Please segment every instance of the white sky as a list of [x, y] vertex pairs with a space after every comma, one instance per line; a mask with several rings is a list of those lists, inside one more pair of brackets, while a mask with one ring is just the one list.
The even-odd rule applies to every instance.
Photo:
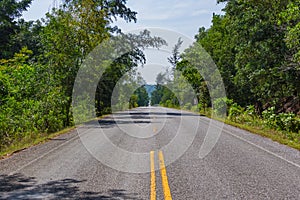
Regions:
[[[137, 23], [126, 23], [120, 19], [115, 23], [125, 32], [131, 32], [132, 30], [141, 29], [152, 27], [171, 30], [183, 34], [192, 40], [197, 33], [200, 27], [205, 26], [207, 29], [211, 24], [213, 13], [220, 14], [224, 4], [216, 4], [217, 0], [163, 0], [128, 0], [127, 5], [130, 8], [134, 11], [138, 12], [137, 19]], [[48, 11], [53, 7], [57, 7], [62, 0], [34, 0], [28, 11], [23, 13], [23, 17], [27, 20], [35, 20], [43, 18]], [[161, 57], [161, 62], [156, 61], [147, 61], [148, 64], [144, 68], [139, 70], [147, 83], [153, 84], [156, 78], [156, 76], [159, 72], [163, 72], [166, 68], [166, 60], [169, 55]], [[158, 65], [162, 66], [160, 71], [159, 69]], [[146, 57], [152, 57], [150, 54]]]

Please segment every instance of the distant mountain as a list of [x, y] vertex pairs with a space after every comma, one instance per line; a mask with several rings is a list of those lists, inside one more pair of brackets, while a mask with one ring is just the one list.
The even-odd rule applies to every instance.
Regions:
[[152, 93], [155, 89], [155, 85], [146, 85], [143, 87], [145, 87], [147, 92], [149, 96], [150, 98]]

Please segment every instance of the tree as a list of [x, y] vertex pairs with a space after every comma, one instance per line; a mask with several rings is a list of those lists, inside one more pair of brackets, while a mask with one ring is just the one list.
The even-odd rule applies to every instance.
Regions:
[[[295, 33], [299, 17], [296, 13], [298, 8], [294, 1], [273, 1], [269, 0], [265, 1], [259, 1], [251, 0], [247, 1], [241, 0], [220, 0], [217, 2], [227, 2], [224, 16], [213, 15], [213, 25], [207, 30], [201, 28], [198, 35], [196, 36], [197, 42], [201, 44], [212, 57], [219, 69], [222, 75], [228, 96], [236, 102], [244, 106], [252, 104], [256, 105], [258, 113], [261, 113], [263, 106], [268, 104], [279, 105], [283, 98], [290, 96], [298, 96], [299, 92], [299, 74], [297, 70], [295, 59], [297, 50], [297, 34], [290, 34], [294, 37], [289, 37], [288, 30], [292, 30], [291, 33]], [[288, 38], [293, 38], [291, 43]]]
[[13, 0], [1, 0], [0, 3], [0, 36], [1, 34], [0, 41], [0, 48], [1, 50], [0, 55], [0, 59], [13, 57], [14, 53], [17, 53], [20, 49], [19, 47], [15, 47], [15, 43], [13, 42], [13, 38], [20, 30], [20, 28], [17, 23], [17, 19], [22, 16], [22, 12], [27, 10], [32, 1], [33, 0], [19, 0], [21, 1]]
[[134, 93], [137, 97], [137, 103], [139, 107], [144, 106], [148, 106], [149, 104], [149, 97], [145, 87], [143, 86], [141, 87], [139, 87]]
[[283, 69], [288, 80], [295, 89], [293, 95], [299, 98], [300, 94], [300, 5], [299, 1], [293, 1], [289, 1], [289, 3], [283, 11], [279, 15], [278, 24], [282, 30], [284, 30], [285, 34], [284, 41], [288, 49], [288, 51], [285, 56], [285, 66]]
[[180, 54], [179, 50], [183, 42], [181, 38], [179, 38], [177, 42], [173, 48], [172, 51], [172, 57], [171, 55], [168, 59], [169, 64], [170, 63], [174, 70], [177, 64], [180, 60]]
[[43, 31], [42, 39], [45, 50], [45, 60], [50, 64], [52, 72], [57, 77], [59, 85], [63, 86], [64, 94], [67, 100], [66, 104], [62, 105], [62, 112], [64, 112], [66, 116], [66, 125], [71, 124], [71, 119], [70, 106], [71, 108], [73, 86], [78, 69], [85, 57], [89, 53], [104, 40], [110, 37], [110, 33], [119, 29], [110, 27], [111, 22], [118, 17], [122, 18], [128, 22], [136, 20], [136, 13], [126, 7], [126, 0], [114, 0], [110, 1], [106, 0], [97, 1], [89, 0], [68, 0], [58, 9], [53, 9], [52, 13], [48, 13], [45, 22], [46, 26]]
[[25, 21], [24, 19], [20, 19], [19, 21], [18, 19], [17, 25], [19, 28], [19, 32], [12, 38], [15, 48], [20, 49], [24, 48], [25, 47], [32, 51], [33, 53], [31, 56], [31, 60], [37, 61], [42, 54], [43, 54], [43, 49], [44, 51], [41, 41], [41, 35], [43, 28], [42, 22], [38, 20], [36, 21]]
[[201, 45], [209, 54], [216, 64], [221, 74], [227, 92], [228, 98], [233, 99], [237, 102], [242, 102], [244, 98], [243, 96], [237, 94], [237, 89], [234, 83], [234, 77], [236, 73], [236, 69], [234, 64], [235, 60], [235, 40], [232, 33], [228, 27], [230, 26], [230, 21], [228, 17], [220, 15], [215, 15], [214, 13], [212, 21], [212, 26], [208, 29], [206, 31], [204, 27], [200, 28], [198, 33], [195, 37], [197, 41], [197, 43]]
[[[137, 34], [121, 35], [114, 38], [111, 40], [118, 42], [122, 42], [117, 44], [118, 47], [131, 46], [130, 51], [124, 54], [118, 58], [114, 60], [114, 61], [106, 70], [98, 84], [96, 96], [96, 107], [98, 115], [105, 113], [104, 111], [111, 107], [111, 96], [114, 89], [119, 79], [125, 74], [135, 69], [140, 65], [143, 65], [146, 61], [145, 55], [142, 50], [147, 47], [159, 47], [167, 43], [161, 38], [157, 37], [152, 37], [149, 31], [145, 30]], [[134, 82], [140, 82], [142, 81], [136, 80]], [[142, 85], [141, 83], [136, 85]]]
[[161, 73], [159, 73], [156, 78], [156, 82], [155, 89], [152, 93], [151, 98], [151, 105], [156, 105], [161, 103], [162, 98], [164, 94], [164, 90], [165, 90], [163, 85], [166, 84], [166, 79], [165, 74]]
[[179, 107], [179, 101], [177, 97], [174, 93], [174, 92], [170, 90], [167, 86], [161, 85], [157, 84], [159, 85], [156, 85], [155, 89], [152, 93], [151, 98], [151, 105], [161, 105], [167, 107]]

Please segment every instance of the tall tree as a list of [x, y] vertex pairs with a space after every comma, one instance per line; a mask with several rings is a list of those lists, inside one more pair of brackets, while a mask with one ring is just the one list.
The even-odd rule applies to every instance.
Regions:
[[143, 87], [139, 87], [134, 93], [138, 98], [137, 97], [137, 102], [138, 106], [148, 106], [149, 102], [149, 97], [147, 92], [145, 86], [141, 86]]
[[234, 37], [229, 28], [230, 22], [229, 18], [225, 16], [213, 14], [212, 26], [208, 29], [206, 31], [204, 27], [200, 28], [198, 33], [195, 37], [197, 41], [197, 43], [201, 45], [209, 54], [212, 58], [216, 64], [222, 76], [226, 91], [227, 91], [228, 98], [234, 99], [237, 102], [242, 102], [245, 97], [237, 94], [237, 89], [234, 83], [234, 77], [236, 73], [235, 64], [234, 66], [235, 58], [235, 41]]
[[225, 16], [213, 15], [212, 26], [208, 29], [200, 28], [196, 37], [197, 43], [201, 44], [212, 57], [219, 69], [224, 81], [228, 97], [243, 106], [256, 104], [257, 112], [261, 113], [263, 107], [273, 105], [277, 107], [277, 110], [282, 110], [284, 99], [291, 98], [299, 99], [300, 84], [299, 67], [299, 23], [300, 19], [299, 12], [299, 2], [294, 0], [282, 0], [278, 1], [264, 0], [220, 0], [217, 2], [226, 2], [225, 10]]
[[21, 49], [15, 47], [15, 43], [13, 42], [13, 38], [20, 30], [20, 28], [17, 23], [17, 19], [22, 16], [22, 12], [27, 10], [32, 1], [33, 0], [19, 0], [21, 1], [13, 0], [1, 0], [0, 3], [0, 36], [1, 34], [0, 41], [0, 48], [1, 50], [0, 55], [0, 59], [7, 58], [12, 58], [15, 52], [16, 53]]
[[183, 42], [181, 38], [179, 38], [177, 42], [173, 48], [172, 51], [172, 56], [168, 57], [168, 61], [175, 70], [177, 64], [180, 60], [180, 54], [179, 50]]
[[300, 97], [300, 2], [295, 0], [291, 0], [284, 10], [279, 14], [278, 24], [283, 31], [284, 29], [285, 35], [284, 40], [288, 49], [288, 51], [285, 56], [285, 64], [283, 70], [285, 73], [286, 77], [295, 89], [294, 92], [294, 96]]
[[46, 25], [42, 38], [45, 49], [45, 61], [49, 63], [52, 67], [52, 73], [56, 74], [59, 84], [63, 86], [64, 93], [68, 101], [64, 106], [63, 112], [67, 115], [66, 124], [70, 123], [71, 116], [70, 109], [72, 99], [71, 99], [74, 81], [79, 67], [86, 55], [90, 52], [105, 39], [109, 38], [111, 32], [116, 31], [118, 28], [112, 28], [110, 25], [113, 20], [118, 17], [122, 18], [128, 22], [136, 20], [136, 13], [126, 7], [126, 0], [103, 0], [99, 1], [87, 0], [67, 0], [59, 9], [55, 9], [50, 13], [48, 13], [45, 21]]

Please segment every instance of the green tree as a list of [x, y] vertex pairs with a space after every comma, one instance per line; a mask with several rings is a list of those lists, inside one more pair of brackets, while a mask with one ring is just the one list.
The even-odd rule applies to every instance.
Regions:
[[0, 41], [0, 48], [1, 50], [0, 55], [0, 59], [13, 57], [14, 53], [16, 53], [20, 50], [19, 46], [15, 46], [16, 42], [14, 44], [13, 37], [20, 32], [20, 27], [18, 26], [17, 19], [22, 16], [22, 12], [27, 10], [32, 1], [33, 0], [19, 0], [21, 1], [13, 0], [1, 0], [0, 3], [0, 36], [1, 34]]
[[58, 108], [65, 99], [62, 94], [61, 87], [56, 86], [55, 81], [49, 73], [47, 65], [33, 64], [28, 61], [32, 53], [29, 49], [23, 48], [20, 52], [15, 54], [13, 58], [6, 60], [2, 59], [0, 63], [0, 75], [1, 79], [0, 84], [0, 108], [1, 112], [0, 117], [0, 137], [1, 141], [0, 146], [0, 151], [8, 145], [37, 138], [43, 134], [50, 133], [62, 129], [64, 126], [65, 115]]
[[[98, 84], [96, 96], [96, 107], [98, 115], [103, 114], [103, 111], [111, 107], [111, 99], [112, 93], [119, 79], [125, 74], [135, 69], [140, 65], [143, 65], [146, 61], [145, 55], [142, 50], [147, 47], [159, 47], [167, 43], [161, 38], [157, 37], [152, 37], [149, 31], [145, 30], [138, 34], [120, 35], [113, 39], [122, 43], [116, 45], [122, 47], [126, 46], [130, 46], [132, 47], [129, 52], [126, 53], [114, 60], [114, 61], [106, 70]], [[140, 82], [142, 81], [136, 80], [134, 82]], [[120, 38], [120, 40], [117, 39]]]
[[98, 1], [88, 0], [68, 0], [59, 9], [55, 9], [50, 13], [48, 13], [45, 22], [46, 26], [43, 31], [42, 39], [45, 50], [45, 60], [50, 64], [52, 72], [57, 78], [58, 83], [62, 86], [67, 101], [61, 108], [67, 117], [66, 118], [66, 125], [69, 125], [71, 121], [71, 115], [70, 110], [72, 99], [71, 99], [74, 81], [79, 67], [86, 55], [92, 51], [99, 44], [106, 39], [110, 37], [110, 33], [116, 31], [117, 29], [110, 26], [114, 19], [118, 17], [122, 18], [128, 22], [136, 20], [136, 13], [127, 8], [125, 0], [120, 1], [116, 0], [109, 1], [105, 0]]
[[299, 1], [291, 0], [284, 10], [279, 14], [278, 24], [282, 30], [284, 30], [285, 34], [284, 41], [288, 49], [285, 56], [285, 63], [284, 71], [287, 79], [292, 85], [294, 89], [294, 96], [300, 97], [300, 5]]
[[[229, 28], [230, 22], [229, 18], [225, 16], [213, 14], [212, 25], [209, 29], [205, 30], [205, 27], [200, 28], [198, 33], [195, 37], [197, 42], [207, 51], [212, 58], [216, 64], [222, 76], [226, 91], [229, 98], [233, 99], [237, 102], [241, 102], [245, 97], [237, 94], [237, 89], [234, 83], [234, 77], [236, 73], [236, 69], [234, 64], [235, 60], [235, 41], [232, 33]], [[202, 87], [205, 91], [205, 86], [206, 85], [202, 84]], [[199, 100], [203, 99], [203, 95]], [[207, 93], [204, 94], [207, 95]]]
[[234, 82], [237, 87], [238, 91], [240, 97], [245, 97], [242, 102], [238, 103], [242, 105], [254, 104], [261, 109], [263, 104], [269, 103], [273, 103], [277, 104], [282, 97], [289, 96], [293, 94], [295, 86], [291, 86], [290, 82], [286, 75], [285, 64], [285, 59], [288, 52], [288, 49], [284, 41], [285, 31], [278, 24], [278, 15], [284, 10], [289, 1], [256, 1], [252, 0], [248, 1], [238, 0], [233, 1], [222, 1], [227, 3], [225, 10], [226, 14], [225, 17], [229, 18], [229, 23], [228, 27], [235, 41], [235, 58], [234, 63], [236, 70], [236, 74], [234, 78]]
[[145, 87], [143, 86], [141, 87], [139, 87], [134, 93], [137, 97], [137, 103], [139, 107], [144, 106], [148, 106], [149, 104], [149, 97]]
[[19, 28], [19, 32], [12, 38], [15, 48], [20, 49], [21, 49], [25, 47], [33, 52], [31, 56], [31, 60], [35, 62], [37, 62], [40, 57], [44, 52], [43, 51], [43, 46], [41, 42], [41, 35], [43, 28], [42, 22], [38, 20], [36, 21], [26, 21], [23, 19], [19, 19], [21, 20], [18, 20], [17, 24]]

